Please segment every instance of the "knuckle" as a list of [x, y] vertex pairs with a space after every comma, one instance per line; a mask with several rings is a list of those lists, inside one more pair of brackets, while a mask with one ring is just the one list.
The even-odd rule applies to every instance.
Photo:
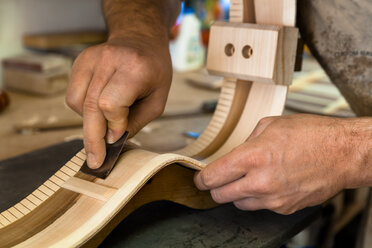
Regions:
[[258, 123], [258, 126], [264, 126], [270, 123], [274, 120], [275, 120], [275, 117], [269, 116], [270, 117], [265, 117], [261, 119]]
[[151, 70], [154, 68], [149, 67], [148, 60], [149, 59], [142, 55], [137, 51], [135, 50], [128, 50], [126, 53], [127, 58], [128, 58], [126, 63], [124, 64], [128, 67], [126, 68], [136, 73], [139, 73], [148, 72], [150, 68]]
[[145, 62], [146, 61], [142, 55], [140, 54], [138, 50], [134, 49], [128, 49], [127, 52], [128, 56], [130, 57], [132, 62], [135, 64], [141, 64]]
[[213, 178], [214, 180], [212, 173], [209, 172], [209, 170], [202, 170], [200, 174], [200, 178], [203, 185], [209, 188], [213, 186]]
[[117, 59], [118, 49], [116, 46], [108, 44], [102, 44], [100, 50], [100, 55], [99, 62], [101, 65], [105, 65], [112, 64], [115, 59], [116, 57]]
[[153, 108], [153, 112], [155, 117], [156, 118], [160, 117], [163, 113], [165, 108], [165, 104], [161, 103], [158, 103], [160, 104], [156, 104]]
[[239, 209], [242, 210], [249, 210], [249, 207], [247, 206], [248, 205], [241, 202], [237, 201], [232, 203], [234, 204], [234, 206]]
[[257, 149], [251, 151], [250, 153], [246, 153], [246, 155], [244, 159], [246, 161], [245, 164], [250, 167], [259, 167], [263, 166], [265, 162], [263, 154], [264, 152], [259, 150], [259, 148], [255, 148]]
[[249, 186], [248, 188], [246, 183], [238, 183], [240, 184], [236, 184], [236, 186], [234, 188], [235, 192], [239, 192], [242, 195], [246, 197], [249, 197], [251, 195], [252, 191]]
[[95, 55], [96, 47], [97, 46], [91, 46], [93, 47], [89, 47], [83, 50], [78, 56], [74, 63], [74, 67], [75, 65], [75, 64], [79, 63], [80, 60], [84, 60], [90, 58], [94, 53]]
[[268, 205], [268, 209], [275, 210], [279, 210], [283, 208], [284, 206], [284, 202], [281, 200], [275, 200], [271, 201]]
[[98, 102], [98, 105], [101, 110], [107, 112], [114, 112], [116, 108], [116, 105], [114, 101], [110, 98], [105, 97], [101, 97]]
[[257, 176], [251, 185], [251, 189], [254, 193], [259, 194], [266, 194], [271, 192], [271, 180], [266, 176]]
[[210, 191], [212, 199], [217, 203], [221, 204], [225, 202], [222, 196], [221, 195], [219, 190], [212, 190]]
[[257, 126], [257, 127], [262, 129], [262, 128], [264, 129], [277, 119], [279, 117], [272, 116], [268, 116], [266, 117], [265, 117], [258, 121]]
[[76, 111], [78, 111], [82, 105], [82, 100], [78, 95], [71, 93], [70, 93], [66, 95], [65, 100], [66, 104], [72, 109]]
[[84, 107], [84, 112], [97, 112], [99, 111], [98, 106], [97, 100], [96, 100], [93, 98], [89, 97], [85, 99], [83, 109]]
[[108, 44], [103, 44], [102, 46], [101, 55], [104, 57], [110, 57], [115, 53], [116, 47]]

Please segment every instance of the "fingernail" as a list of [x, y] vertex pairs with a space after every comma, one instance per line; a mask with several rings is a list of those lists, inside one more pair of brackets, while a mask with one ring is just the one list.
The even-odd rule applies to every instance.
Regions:
[[98, 161], [97, 160], [94, 154], [93, 153], [89, 153], [87, 157], [87, 162], [89, 167], [94, 169], [99, 167]]
[[114, 135], [112, 130], [110, 129], [108, 129], [107, 134], [107, 143], [112, 144], [115, 142], [114, 139]]

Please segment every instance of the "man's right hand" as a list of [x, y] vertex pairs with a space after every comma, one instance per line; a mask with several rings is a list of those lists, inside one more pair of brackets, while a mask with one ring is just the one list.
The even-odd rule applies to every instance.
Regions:
[[172, 67], [168, 47], [162, 46], [150, 45], [138, 39], [129, 39], [116, 37], [103, 44], [88, 48], [80, 54], [74, 63], [66, 99], [67, 104], [75, 111], [83, 116], [84, 126], [84, 144], [87, 155], [87, 161], [90, 168], [100, 168], [106, 156], [105, 139], [109, 143], [115, 143], [127, 129], [132, 136], [152, 120], [161, 115], [164, 109], [172, 77]]

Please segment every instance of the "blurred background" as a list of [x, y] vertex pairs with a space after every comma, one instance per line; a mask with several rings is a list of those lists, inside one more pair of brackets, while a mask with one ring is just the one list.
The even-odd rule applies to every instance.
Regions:
[[[89, 46], [104, 42], [107, 36], [100, 0], [0, 0], [0, 161], [44, 147], [63, 142], [82, 138], [82, 119], [65, 105], [64, 98], [69, 79], [69, 75], [72, 63], [79, 53]], [[171, 31], [170, 48], [174, 70], [174, 77], [169, 99], [163, 116], [145, 127], [132, 141], [146, 148], [151, 148], [160, 151], [173, 150], [183, 147], [197, 138], [207, 125], [216, 106], [223, 78], [208, 75], [205, 69], [205, 63], [208, 45], [209, 29], [215, 20], [228, 20], [229, 0], [189, 0], [182, 3], [182, 11]], [[354, 116], [347, 103], [305, 46], [302, 54], [302, 69], [295, 73], [294, 81], [290, 89], [284, 114], [301, 113], [311, 113], [343, 117]], [[334, 244], [353, 244], [355, 233], [355, 224], [349, 228], [348, 224], [358, 220], [366, 195], [366, 191], [358, 193], [344, 193], [334, 200], [332, 215], [326, 217], [325, 221], [334, 221], [338, 218], [338, 222], [332, 222], [332, 229], [327, 237], [340, 235]], [[302, 247], [315, 243], [312, 231], [307, 230], [288, 243], [288, 247]], [[350, 201], [345, 206], [345, 200], [348, 196]], [[342, 212], [347, 206], [348, 210], [346, 214]], [[167, 139], [153, 138], [167, 136]]]

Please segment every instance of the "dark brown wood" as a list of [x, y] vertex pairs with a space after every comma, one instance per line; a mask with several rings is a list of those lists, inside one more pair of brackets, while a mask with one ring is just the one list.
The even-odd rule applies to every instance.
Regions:
[[10, 100], [9, 95], [4, 91], [0, 90], [0, 112], [4, 111], [9, 104]]
[[372, 29], [371, 25], [372, 21], [372, 0], [302, 0], [298, 2], [298, 25], [303, 39], [326, 72], [332, 81], [344, 96], [355, 113], [359, 116], [372, 116]]

